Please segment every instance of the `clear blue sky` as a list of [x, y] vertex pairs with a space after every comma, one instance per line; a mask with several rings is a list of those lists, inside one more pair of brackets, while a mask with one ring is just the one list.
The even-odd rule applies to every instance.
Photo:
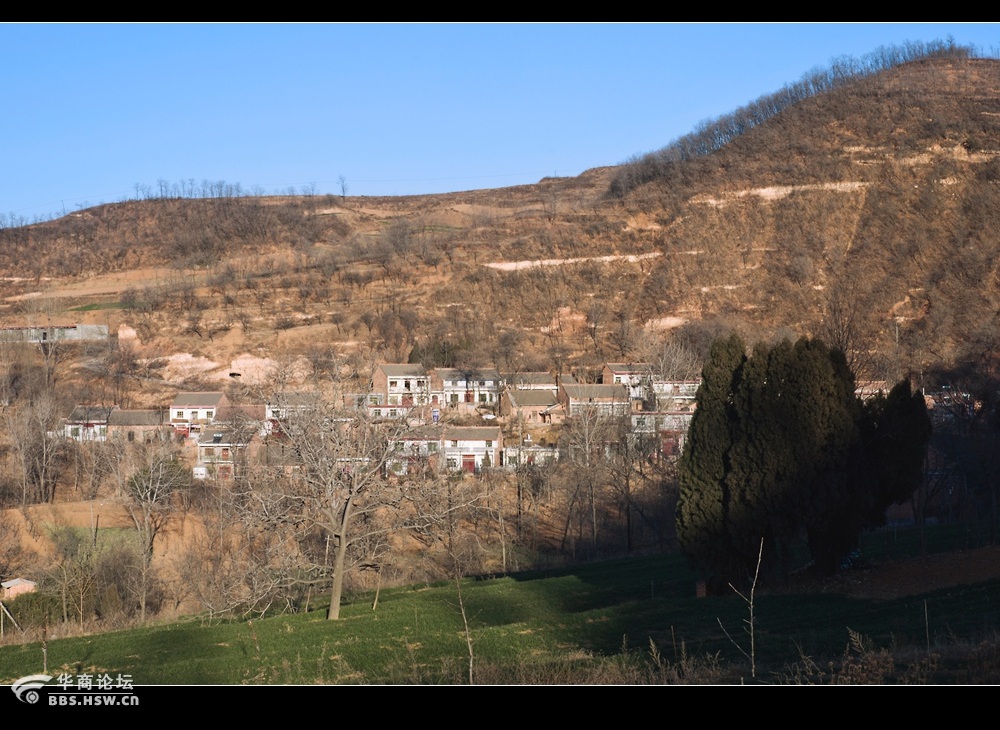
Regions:
[[314, 185], [317, 192], [339, 192], [338, 177], [346, 177], [350, 195], [407, 195], [533, 183], [547, 175], [575, 175], [591, 167], [620, 163], [631, 155], [657, 149], [691, 130], [699, 121], [724, 114], [842, 56], [860, 57], [880, 46], [948, 38], [998, 55], [1000, 25], [949, 23], [895, 24], [0, 24], [0, 87], [3, 97], [0, 131], [4, 144], [0, 184], [0, 212], [32, 219], [135, 196], [137, 183], [156, 188], [158, 180], [221, 180], [270, 193]]

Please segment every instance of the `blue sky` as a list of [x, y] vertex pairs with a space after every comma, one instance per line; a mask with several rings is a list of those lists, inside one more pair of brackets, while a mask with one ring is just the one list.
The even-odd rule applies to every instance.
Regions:
[[4, 96], [0, 127], [4, 155], [0, 177], [0, 213], [33, 219], [136, 196], [136, 183], [156, 188], [158, 180], [223, 180], [268, 193], [313, 187], [318, 193], [339, 192], [338, 177], [346, 177], [350, 195], [403, 195], [498, 187], [535, 182], [547, 175], [572, 175], [662, 147], [706, 119], [724, 114], [842, 56], [860, 57], [880, 46], [948, 38], [1000, 56], [1000, 25], [972, 23], [864, 24], [18, 24], [0, 24], [0, 87]]

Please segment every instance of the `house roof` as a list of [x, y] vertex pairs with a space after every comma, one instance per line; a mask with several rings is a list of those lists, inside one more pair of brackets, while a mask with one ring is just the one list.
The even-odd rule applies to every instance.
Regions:
[[501, 434], [501, 430], [499, 426], [491, 427], [446, 427], [441, 437], [446, 440], [464, 440], [468, 441], [485, 440], [489, 440], [498, 441]]
[[396, 377], [421, 377], [427, 374], [425, 368], [419, 364], [380, 364], [379, 367], [387, 376]]
[[508, 391], [508, 395], [512, 406], [519, 407], [539, 406], [544, 407], [555, 405], [558, 401], [554, 390], [540, 389], [519, 389], [515, 388]]
[[417, 427], [408, 431], [403, 435], [399, 437], [399, 441], [435, 441], [440, 440], [443, 430], [442, 426], [428, 425]]
[[234, 424], [238, 424], [250, 422], [263, 422], [266, 417], [266, 407], [262, 404], [252, 404], [250, 405], [223, 405], [219, 407], [215, 415], [215, 422], [228, 422]]
[[76, 405], [66, 421], [73, 423], [85, 423], [108, 422], [110, 415], [118, 406], [90, 405]]
[[639, 373], [644, 374], [649, 372], [651, 367], [649, 363], [606, 363], [605, 367], [616, 373]]
[[399, 441], [428, 441], [451, 440], [488, 440], [499, 441], [501, 433], [500, 426], [480, 426], [476, 427], [428, 425], [415, 428], [398, 438]]
[[283, 391], [274, 394], [268, 401], [268, 405], [272, 406], [287, 407], [312, 406], [318, 405], [319, 397], [317, 393], [308, 391]]
[[14, 578], [0, 583], [0, 587], [7, 589], [21, 585], [27, 585], [32, 587], [36, 586], [36, 582], [27, 579], [19, 578]]
[[[529, 372], [521, 372], [504, 374], [502, 377], [507, 384], [514, 387], [523, 386], [538, 386], [551, 387], [553, 390], [557, 388], [557, 377], [548, 372], [542, 371], [533, 371]], [[559, 382], [565, 384], [576, 384], [575, 378], [570, 374], [562, 374], [558, 379]]]
[[123, 410], [119, 409], [112, 412], [108, 420], [109, 426], [160, 426], [168, 423], [165, 411], [156, 409], [150, 410]]
[[532, 371], [530, 372], [507, 373], [503, 374], [503, 379], [510, 385], [524, 384], [529, 385], [555, 385], [555, 377], [550, 373], [546, 371]]
[[579, 401], [600, 400], [629, 401], [629, 393], [627, 387], [623, 384], [587, 384], [583, 385], [562, 385], [564, 390], [570, 399]]
[[226, 428], [211, 428], [201, 432], [198, 442], [198, 446], [208, 446], [213, 444], [231, 446], [235, 445], [239, 446], [243, 445], [248, 441], [247, 437], [232, 429]]
[[492, 368], [435, 368], [434, 373], [437, 377], [443, 380], [459, 381], [474, 380], [491, 380], [495, 382], [499, 381], [500, 377], [498, 371]]
[[172, 407], [200, 407], [217, 406], [226, 395], [222, 392], [183, 392], [177, 394], [172, 403]]

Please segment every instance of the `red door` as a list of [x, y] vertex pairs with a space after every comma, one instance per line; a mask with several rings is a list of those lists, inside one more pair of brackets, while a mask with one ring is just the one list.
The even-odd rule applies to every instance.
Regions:
[[471, 473], [475, 473], [475, 455], [462, 455], [462, 469], [467, 472]]

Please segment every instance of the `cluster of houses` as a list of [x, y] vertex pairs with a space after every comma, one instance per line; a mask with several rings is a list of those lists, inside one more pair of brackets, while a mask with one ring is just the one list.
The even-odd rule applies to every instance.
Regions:
[[[581, 384], [569, 375], [532, 372], [501, 374], [493, 368], [426, 368], [420, 365], [387, 363], [377, 366], [367, 392], [344, 396], [345, 407], [364, 409], [372, 420], [403, 420], [408, 427], [396, 441], [396, 457], [388, 466], [394, 473], [405, 473], [418, 464], [423, 468], [477, 472], [487, 468], [544, 463], [558, 458], [558, 427], [586, 413], [616, 419], [632, 433], [655, 443], [655, 450], [667, 458], [679, 455], [692, 416], [699, 380], [676, 381], [659, 377], [643, 363], [607, 363], [598, 384]], [[246, 463], [277, 464], [288, 458], [281, 445], [281, 424], [296, 411], [313, 407], [316, 395], [302, 392], [278, 392], [268, 402], [256, 405], [234, 405], [224, 392], [181, 392], [166, 410], [131, 410], [101, 405], [78, 405], [65, 421], [65, 437], [82, 442], [116, 440], [145, 442], [180, 440], [195, 450], [193, 473], [196, 478], [229, 479]]]

